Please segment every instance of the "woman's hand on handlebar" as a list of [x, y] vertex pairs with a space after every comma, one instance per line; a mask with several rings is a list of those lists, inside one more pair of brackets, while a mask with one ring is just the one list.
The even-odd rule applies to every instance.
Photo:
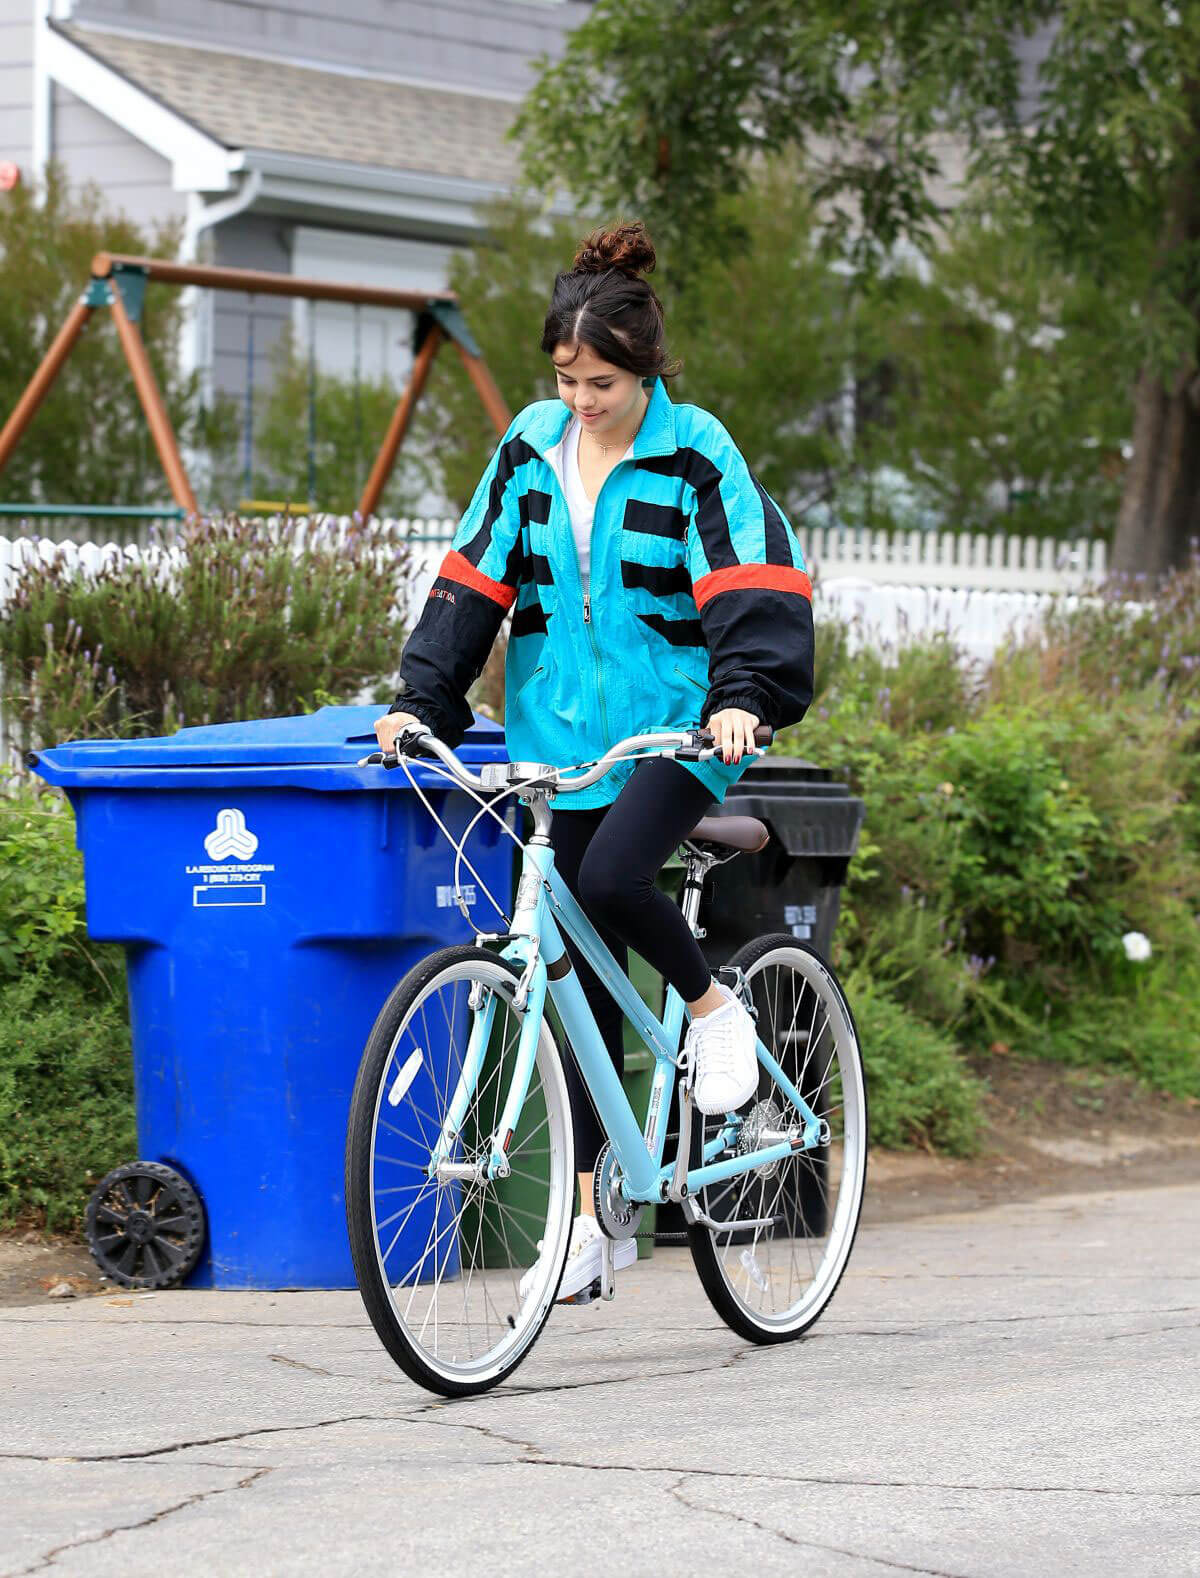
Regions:
[[410, 714], [403, 712], [396, 712], [383, 715], [374, 721], [374, 727], [381, 751], [385, 754], [395, 753], [395, 741], [405, 729], [415, 726], [420, 727], [420, 720]]
[[711, 714], [704, 727], [711, 733], [717, 751], [726, 763], [739, 762], [743, 754], [756, 751], [754, 732], [760, 721], [754, 714], [743, 709], [731, 707], [719, 710]]

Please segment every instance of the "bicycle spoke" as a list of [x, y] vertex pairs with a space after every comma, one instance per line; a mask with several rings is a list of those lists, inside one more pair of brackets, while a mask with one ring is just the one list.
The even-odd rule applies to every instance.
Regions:
[[[791, 1153], [776, 1162], [716, 1183], [702, 1191], [701, 1210], [727, 1226], [692, 1242], [711, 1244], [714, 1263], [736, 1307], [761, 1328], [801, 1329], [806, 1310], [819, 1313], [841, 1274], [860, 1203], [865, 1140], [860, 1064], [856, 1041], [829, 969], [807, 948], [771, 938], [743, 967], [758, 1017], [758, 1034], [801, 1100], [822, 1125], [819, 1143]], [[797, 1101], [781, 1088], [765, 1067], [760, 1067], [758, 1090], [742, 1119], [790, 1130], [807, 1125]], [[842, 1189], [849, 1189], [854, 1209], [848, 1214], [838, 1208]], [[845, 1083], [848, 1068], [856, 1082], [849, 1108]], [[737, 1231], [738, 1220], [764, 1224]]]
[[[518, 1063], [524, 1018], [511, 1007], [515, 978], [502, 960], [451, 965], [402, 1007], [379, 1067], [369, 1164], [373, 1255], [382, 1267], [393, 1325], [411, 1351], [443, 1374], [474, 1376], [524, 1350], [548, 1313], [547, 1287], [570, 1224], [570, 1116], [561, 1065], [547, 1024], [539, 1032], [531, 1075], [502, 1178], [488, 1179], [486, 1169]], [[493, 995], [488, 1037], [469, 1089], [461, 1084], [472, 1032], [481, 1022], [467, 1004], [476, 979]], [[427, 1158], [446, 1127], [456, 1090], [464, 1102], [448, 1158], [462, 1171], [455, 1179], [428, 1177]], [[396, 1110], [387, 1101], [389, 1087], [418, 1046], [423, 1057]], [[535, 1246], [542, 1239], [555, 1251], [543, 1258]], [[532, 1273], [524, 1300], [519, 1283]]]

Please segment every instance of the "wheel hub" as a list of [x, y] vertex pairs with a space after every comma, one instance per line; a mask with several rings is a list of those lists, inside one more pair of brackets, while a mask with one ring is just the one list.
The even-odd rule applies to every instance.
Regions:
[[125, 1232], [128, 1237], [138, 1244], [143, 1244], [155, 1235], [155, 1225], [151, 1217], [146, 1213], [140, 1210], [135, 1210], [127, 1217], [125, 1225]]
[[[773, 1100], [765, 1099], [755, 1104], [744, 1119], [737, 1143], [738, 1154], [746, 1155], [765, 1147], [764, 1136], [770, 1133], [778, 1133], [782, 1126], [782, 1111]], [[781, 1163], [777, 1160], [757, 1167], [754, 1171], [761, 1178], [773, 1177]]]

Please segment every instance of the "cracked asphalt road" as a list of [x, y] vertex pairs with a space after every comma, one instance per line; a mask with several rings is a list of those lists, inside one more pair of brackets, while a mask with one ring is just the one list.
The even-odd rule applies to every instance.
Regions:
[[75, 1575], [475, 1574], [483, 1563], [512, 1574], [614, 1570], [624, 1577], [692, 1570], [818, 1575], [933, 1574], [954, 1578], [1200, 1574], [1200, 1185], [1064, 1196], [863, 1229], [839, 1296], [807, 1340], [764, 1350], [747, 1346], [716, 1320], [683, 1249], [662, 1249], [621, 1276], [615, 1304], [560, 1310], [509, 1386], [465, 1403], [434, 1399], [409, 1383], [379, 1347], [355, 1293], [162, 1293], [0, 1311], [4, 1431], [0, 1438], [0, 1578], [39, 1573]]

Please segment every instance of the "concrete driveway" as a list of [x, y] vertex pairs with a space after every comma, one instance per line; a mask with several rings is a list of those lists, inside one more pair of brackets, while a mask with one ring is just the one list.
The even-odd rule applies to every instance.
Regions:
[[472, 1402], [438, 1401], [409, 1384], [380, 1348], [354, 1293], [120, 1295], [3, 1311], [0, 1574], [78, 1575], [528, 1573], [869, 1575], [902, 1572], [989, 1578], [993, 1575], [1200, 1575], [1200, 1185], [1178, 1187], [1057, 1197], [864, 1229], [838, 1297], [808, 1340], [768, 1350], [745, 1345], [715, 1319], [683, 1249], [663, 1249], [622, 1276], [616, 1303], [559, 1311], [511, 1385]]

